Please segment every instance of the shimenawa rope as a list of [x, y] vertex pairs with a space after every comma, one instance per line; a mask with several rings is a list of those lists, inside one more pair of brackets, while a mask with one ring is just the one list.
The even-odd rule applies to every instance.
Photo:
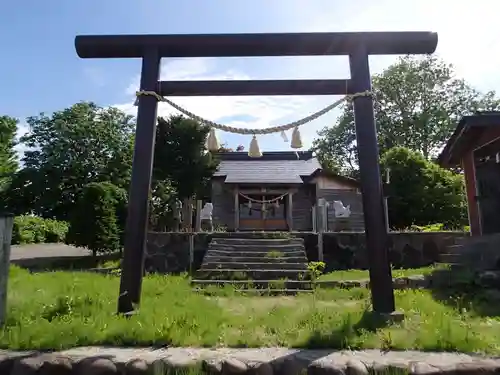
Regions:
[[303, 118], [287, 124], [265, 128], [252, 129], [244, 128], [237, 128], [217, 123], [203, 118], [183, 108], [167, 98], [160, 95], [154, 91], [148, 91], [142, 90], [136, 92], [137, 101], [133, 104], [137, 105], [139, 96], [153, 96], [160, 102], [165, 102], [186, 116], [210, 128], [209, 136], [207, 138], [207, 148], [211, 151], [218, 151], [220, 146], [215, 133], [215, 129], [235, 134], [254, 135], [250, 144], [248, 155], [251, 157], [262, 157], [256, 137], [256, 135], [263, 135], [281, 132], [281, 135], [286, 143], [288, 140], [285, 131], [293, 129], [291, 144], [292, 149], [303, 148], [299, 127], [320, 117], [337, 107], [346, 100], [352, 100], [358, 97], [369, 96], [373, 94], [369, 91], [360, 92], [351, 95], [347, 95], [343, 98], [310, 115]]
[[251, 202], [256, 203], [262, 203], [260, 204], [268, 203], [272, 203], [276, 202], [280, 200], [289, 194], [290, 193], [285, 193], [275, 198], [267, 200], [260, 200], [252, 198], [242, 193], [239, 193], [239, 195]]

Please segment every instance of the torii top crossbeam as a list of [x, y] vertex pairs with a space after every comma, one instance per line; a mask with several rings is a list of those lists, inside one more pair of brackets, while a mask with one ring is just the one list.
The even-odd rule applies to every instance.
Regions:
[[168, 35], [95, 35], [77, 36], [75, 40], [76, 51], [80, 58], [138, 58], [143, 57], [146, 48], [152, 46], [158, 49], [160, 57], [229, 57], [252, 56], [306, 56], [329, 55], [349, 55], [359, 45], [365, 46], [367, 55], [390, 55], [423, 54], [433, 53], [436, 49], [438, 38], [437, 33], [429, 32], [347, 32], [343, 33], [282, 33], [260, 34], [206, 34], [194, 35], [190, 34]]

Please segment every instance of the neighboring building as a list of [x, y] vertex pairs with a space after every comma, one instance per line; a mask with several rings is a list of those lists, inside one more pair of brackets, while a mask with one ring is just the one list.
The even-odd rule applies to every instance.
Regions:
[[231, 230], [272, 230], [313, 231], [313, 208], [320, 198], [324, 198], [330, 203], [335, 200], [340, 201], [346, 206], [350, 205], [351, 213], [348, 219], [336, 220], [331, 206], [328, 212], [328, 228], [335, 231], [338, 223], [342, 222], [343, 230], [364, 231], [361, 197], [357, 180], [324, 172], [311, 151], [289, 152], [265, 152], [261, 158], [250, 158], [246, 152], [235, 152], [219, 153], [221, 161], [218, 170], [212, 179], [213, 222], [216, 227], [221, 226]]
[[462, 167], [464, 172], [466, 193], [468, 206], [469, 221], [472, 235], [478, 235], [500, 233], [500, 112], [479, 112], [474, 115], [462, 117], [455, 131], [450, 138], [438, 159], [439, 164], [444, 167]]

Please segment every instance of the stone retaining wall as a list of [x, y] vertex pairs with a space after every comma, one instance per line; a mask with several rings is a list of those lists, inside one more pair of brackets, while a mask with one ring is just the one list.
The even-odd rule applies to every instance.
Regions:
[[[430, 265], [438, 261], [441, 255], [447, 251], [447, 246], [453, 245], [456, 238], [461, 238], [469, 234], [462, 232], [430, 232], [426, 233], [412, 232], [395, 232], [390, 234], [389, 254], [393, 266], [397, 268], [416, 268]], [[188, 233], [158, 232], [151, 232], [148, 236], [146, 268], [150, 271], [176, 273], [190, 271], [189, 237]], [[337, 233], [329, 232], [324, 234], [323, 241], [323, 252], [326, 265], [326, 272], [345, 269], [366, 269], [368, 265], [364, 233], [342, 232]], [[213, 236], [233, 236], [237, 237], [248, 236], [262, 236], [262, 232], [257, 233], [233, 232], [222, 232], [218, 233], [198, 233], [194, 235], [194, 245], [192, 270], [199, 268], [209, 242]], [[292, 232], [293, 236], [304, 238], [307, 256], [309, 261], [318, 261], [318, 234], [307, 232]], [[273, 236], [272, 232], [265, 235]]]
[[407, 351], [383, 351], [375, 350], [353, 351], [309, 350], [278, 348], [232, 349], [223, 348], [217, 349], [179, 348], [157, 349], [144, 348], [130, 349], [92, 347], [88, 348], [77, 348], [57, 353], [22, 353], [6, 352], [0, 353], [0, 374], [5, 375], [113, 375], [180, 374], [188, 368], [195, 369], [189, 374], [234, 375], [297, 375], [302, 374], [321, 375], [413, 374], [415, 375], [440, 374], [494, 375], [500, 371], [500, 359], [457, 353], [442, 353]]
[[[394, 268], [418, 268], [434, 264], [440, 260], [440, 255], [447, 252], [447, 247], [454, 244], [456, 239], [466, 237], [469, 233], [459, 232], [392, 232], [389, 236], [389, 258]], [[357, 233], [341, 232], [339, 233], [327, 233], [323, 235], [323, 254], [326, 265], [326, 272], [345, 269], [368, 269], [368, 261], [364, 233]], [[306, 252], [310, 261], [318, 260], [317, 243], [317, 235], [306, 238]]]
[[[428, 289], [434, 286], [440, 286], [446, 282], [446, 276], [439, 278], [435, 277], [435, 275], [415, 275], [413, 276], [393, 278], [393, 289]], [[320, 280], [315, 282], [316, 287], [348, 289], [353, 288], [367, 288], [370, 286], [370, 282], [367, 278], [366, 280]]]

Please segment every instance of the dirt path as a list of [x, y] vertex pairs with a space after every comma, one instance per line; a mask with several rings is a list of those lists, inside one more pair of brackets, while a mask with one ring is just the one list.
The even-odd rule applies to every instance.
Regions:
[[51, 258], [74, 257], [79, 257], [91, 255], [92, 251], [82, 248], [78, 248], [73, 246], [60, 243], [54, 243], [50, 244], [38, 244], [16, 245], [11, 246], [11, 260], [19, 260], [43, 258]]

